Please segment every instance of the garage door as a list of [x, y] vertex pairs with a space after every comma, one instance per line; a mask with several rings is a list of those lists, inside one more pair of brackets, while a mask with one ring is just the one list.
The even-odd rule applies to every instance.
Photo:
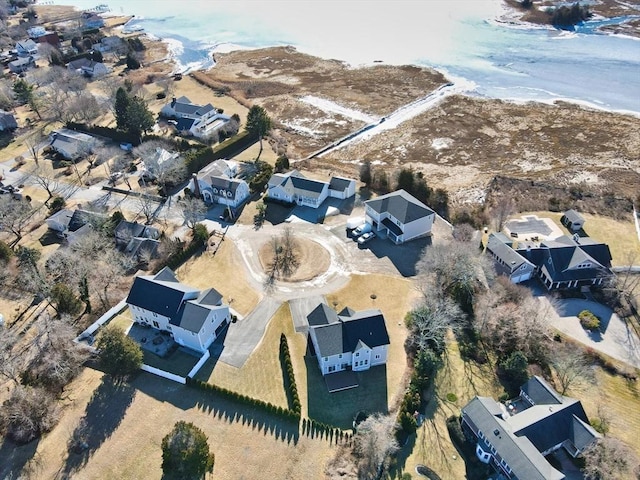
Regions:
[[528, 272], [523, 274], [515, 276], [512, 276], [512, 282], [516, 284], [519, 283], [523, 282], [530, 279], [531, 277], [531, 272]]

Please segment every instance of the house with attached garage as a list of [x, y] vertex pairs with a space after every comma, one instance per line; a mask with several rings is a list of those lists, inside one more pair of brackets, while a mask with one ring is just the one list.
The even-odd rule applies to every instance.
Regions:
[[18, 127], [15, 116], [11, 113], [0, 109], [0, 131], [9, 131], [14, 130]]
[[51, 133], [49, 137], [51, 141], [49, 147], [68, 160], [80, 158], [92, 152], [93, 148], [99, 143], [96, 138], [90, 135], [83, 133], [67, 129], [60, 129]]
[[496, 270], [499, 273], [508, 276], [512, 283], [517, 284], [531, 279], [534, 275], [536, 270], [536, 266], [511, 247], [514, 241], [502, 233], [490, 233], [486, 247], [486, 252], [492, 256], [495, 262]]
[[491, 398], [477, 396], [462, 408], [461, 423], [462, 429], [467, 439], [474, 443], [477, 458], [483, 463], [491, 465], [500, 476], [499, 478], [526, 480], [561, 480], [565, 478], [564, 474], [553, 467], [545, 457], [562, 448], [570, 455], [575, 458], [601, 436], [592, 428], [580, 401], [560, 395], [542, 377], [534, 376], [521, 387], [519, 397], [504, 404], [497, 402]]
[[86, 58], [82, 58], [69, 62], [67, 65], [67, 69], [90, 78], [95, 78], [109, 73], [109, 68], [103, 63], [99, 62]]
[[328, 198], [332, 198], [345, 199], [355, 195], [356, 184], [355, 180], [334, 176], [327, 182], [307, 178], [296, 169], [286, 173], [276, 173], [270, 179], [267, 186], [267, 197], [268, 199], [286, 203], [317, 208]]
[[33, 56], [26, 57], [22, 57], [12, 61], [8, 63], [9, 70], [13, 73], [19, 74], [25, 72], [30, 69], [36, 66], [35, 60]]
[[237, 163], [226, 160], [217, 160], [202, 169], [198, 173], [193, 175], [189, 183], [188, 188], [196, 195], [201, 197], [208, 204], [216, 203], [228, 206], [233, 209], [240, 207], [250, 196], [249, 186], [244, 180], [233, 178], [237, 173]]
[[193, 104], [186, 95], [179, 98], [173, 98], [171, 102], [165, 105], [161, 110], [160, 115], [163, 117], [175, 120], [174, 124], [177, 130], [199, 138], [207, 138], [224, 126], [230, 119], [230, 117], [221, 113], [210, 104], [204, 105]]
[[307, 317], [309, 328], [309, 335], [314, 348], [319, 367], [323, 375], [327, 375], [345, 370], [362, 371], [367, 370], [373, 366], [385, 364], [390, 343], [384, 317], [379, 310], [368, 310], [357, 312], [347, 307], [338, 313], [322, 302]]
[[394, 243], [399, 244], [421, 237], [430, 235], [435, 218], [435, 212], [404, 190], [399, 190], [365, 202], [365, 221], [372, 225], [372, 229], [380, 236], [390, 238]]
[[179, 282], [172, 270], [166, 267], [154, 275], [136, 277], [126, 300], [134, 321], [171, 334], [175, 342], [182, 346], [204, 353], [231, 321], [229, 306], [222, 303], [222, 295], [213, 288], [202, 291]]

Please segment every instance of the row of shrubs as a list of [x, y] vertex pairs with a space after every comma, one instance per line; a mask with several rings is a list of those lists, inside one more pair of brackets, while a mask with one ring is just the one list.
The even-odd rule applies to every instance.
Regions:
[[163, 262], [159, 262], [159, 263], [155, 270], [156, 273], [166, 266], [174, 270], [178, 268], [183, 263], [192, 256], [205, 245], [210, 235], [205, 226], [198, 223], [195, 228], [192, 240], [189, 243], [185, 249], [184, 247], [171, 255]]
[[96, 125], [90, 125], [82, 123], [72, 122], [67, 122], [65, 127], [71, 130], [83, 132], [109, 138], [116, 142], [123, 143], [130, 143], [133, 145], [139, 145], [139, 139], [136, 135], [132, 135], [129, 133], [115, 128]]
[[244, 131], [228, 139], [214, 148], [203, 146], [192, 150], [185, 156], [185, 160], [189, 174], [195, 173], [214, 161], [218, 159], [230, 158], [239, 152], [247, 148], [251, 145], [256, 142], [256, 137]]
[[285, 388], [289, 402], [290, 408], [299, 415], [301, 414], [301, 405], [291, 359], [290, 352], [287, 339], [284, 333], [282, 333], [280, 339], [280, 361], [285, 374]]
[[353, 433], [345, 431], [333, 426], [316, 421], [312, 419], [302, 419], [302, 431], [307, 433], [314, 432], [318, 434], [323, 434], [332, 439], [335, 439], [336, 443], [341, 442], [350, 442], [353, 437]]
[[186, 384], [189, 386], [201, 389], [201, 390], [214, 393], [233, 401], [242, 403], [251, 407], [255, 407], [263, 410], [268, 413], [276, 415], [282, 418], [296, 423], [300, 421], [300, 414], [289, 409], [274, 405], [270, 403], [241, 394], [216, 385], [204, 382], [187, 377]]

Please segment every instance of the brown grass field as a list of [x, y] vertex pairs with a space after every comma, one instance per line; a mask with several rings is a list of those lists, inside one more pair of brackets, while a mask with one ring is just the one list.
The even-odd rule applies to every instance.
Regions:
[[224, 241], [214, 257], [206, 252], [189, 260], [177, 270], [177, 275], [182, 282], [200, 289], [214, 288], [222, 294], [225, 302], [242, 315], [248, 314], [257, 304], [260, 298], [259, 294], [254, 290], [245, 277], [245, 272], [242, 266], [242, 260], [239, 252], [231, 241]]
[[[330, 267], [331, 259], [328, 251], [318, 243], [303, 237], [299, 236], [295, 238], [296, 245], [295, 250], [295, 255], [297, 260], [297, 264], [290, 276], [279, 275], [278, 278], [292, 282], [297, 282], [310, 280], [323, 273]], [[261, 266], [264, 272], [270, 272], [274, 257], [273, 248], [269, 240], [259, 248], [258, 254]]]

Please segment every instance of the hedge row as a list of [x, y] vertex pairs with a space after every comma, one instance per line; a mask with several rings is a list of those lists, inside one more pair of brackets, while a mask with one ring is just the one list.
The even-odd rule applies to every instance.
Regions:
[[268, 413], [280, 416], [283, 419], [298, 423], [300, 419], [300, 414], [289, 409], [277, 406], [270, 403], [241, 394], [216, 385], [204, 382], [187, 377], [186, 380], [186, 385], [201, 389], [208, 392], [212, 392], [233, 401], [242, 403], [251, 407], [259, 408]]
[[286, 336], [282, 332], [280, 339], [280, 358], [281, 364], [286, 374], [285, 379], [285, 387], [289, 401], [290, 408], [299, 415], [301, 414], [301, 403], [299, 397], [289, 350], [288, 343]]
[[341, 442], [348, 442], [352, 439], [353, 435], [352, 433], [346, 432], [336, 427], [316, 421], [312, 419], [302, 419], [302, 428], [303, 432], [310, 432], [312, 431], [318, 434], [324, 434], [332, 439], [335, 439], [336, 443]]
[[71, 130], [79, 131], [96, 135], [112, 139], [113, 141], [121, 143], [130, 143], [133, 145], [139, 145], [139, 139], [136, 135], [132, 135], [127, 132], [122, 131], [115, 128], [95, 125], [88, 125], [83, 123], [71, 122], [67, 122], [65, 126]]
[[251, 145], [256, 142], [256, 138], [245, 131], [226, 140], [214, 148], [202, 146], [194, 149], [186, 154], [185, 160], [189, 174], [195, 173], [217, 159], [229, 158], [233, 156], [247, 148]]

